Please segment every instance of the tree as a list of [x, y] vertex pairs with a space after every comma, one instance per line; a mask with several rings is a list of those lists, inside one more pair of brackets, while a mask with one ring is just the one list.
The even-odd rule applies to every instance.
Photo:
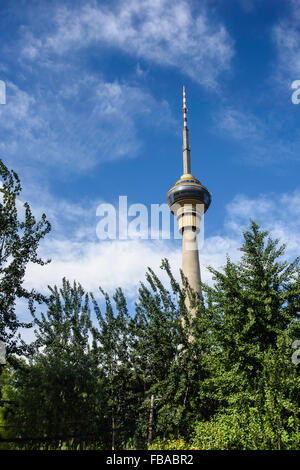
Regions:
[[[50, 230], [51, 226], [44, 213], [38, 222], [35, 218], [27, 201], [23, 206], [18, 198], [22, 189], [18, 175], [13, 170], [9, 171], [0, 159], [0, 175], [3, 183], [0, 189], [0, 284], [0, 340], [5, 343], [6, 348], [7, 360], [13, 360], [13, 354], [21, 355], [26, 351], [26, 346], [17, 336], [18, 328], [23, 327], [30, 327], [30, 324], [19, 321], [16, 312], [16, 301], [23, 298], [30, 303], [43, 301], [43, 296], [33, 289], [29, 291], [23, 285], [26, 268], [29, 263], [43, 265], [49, 262], [38, 257], [37, 252], [40, 242]], [[23, 211], [23, 220], [20, 218]]]
[[249, 229], [244, 232], [244, 242], [241, 248], [243, 254], [241, 260], [235, 264], [228, 258], [223, 273], [210, 267], [215, 283], [213, 288], [203, 284], [203, 290], [206, 294], [207, 306], [207, 312], [212, 321], [214, 342], [214, 348], [211, 356], [216, 394], [221, 404], [225, 406], [234, 401], [241, 405], [242, 401], [248, 404], [255, 401], [254, 391], [259, 389], [266, 364], [266, 357], [276, 353], [280, 339], [284, 334], [290, 349], [293, 340], [300, 337], [300, 325], [299, 321], [300, 297], [299, 257], [292, 264], [282, 260], [285, 250], [285, 245], [279, 246], [279, 241], [271, 238], [267, 232], [262, 230], [255, 222], [251, 221]]
[[[154, 272], [149, 267], [146, 276], [147, 284], [141, 282], [133, 323], [131, 363], [135, 374], [138, 378], [143, 390], [143, 401], [140, 401], [139, 432], [146, 437], [148, 424], [149, 404], [154, 396], [153, 431], [153, 436], [173, 434], [186, 434], [190, 431], [192, 422], [197, 418], [201, 418], [211, 411], [204, 386], [205, 380], [209, 375], [208, 358], [210, 346], [210, 337], [206, 334], [209, 327], [203, 303], [199, 295], [193, 296], [185, 282], [183, 289], [172, 275], [168, 261], [164, 259], [161, 266], [168, 276], [169, 286], [165, 286]], [[195, 316], [192, 320], [186, 309], [186, 295], [191, 295], [191, 304], [194, 308]]]
[[[193, 439], [159, 439], [164, 436], [161, 431], [156, 436], [157, 440], [151, 448], [156, 449], [298, 449], [300, 440], [300, 387], [299, 364], [292, 363], [292, 347], [295, 340], [300, 338], [300, 324], [299, 320], [300, 298], [299, 258], [290, 263], [283, 259], [285, 246], [280, 246], [278, 240], [274, 240], [255, 223], [251, 221], [249, 229], [244, 232], [244, 240], [241, 250], [243, 254], [240, 262], [234, 263], [228, 258], [222, 271], [210, 268], [215, 283], [211, 286], [203, 283], [202, 288], [205, 298], [205, 306], [202, 316], [200, 304], [198, 328], [193, 335], [194, 339], [187, 351], [187, 363], [182, 362], [177, 376], [173, 381], [178, 387], [173, 386], [174, 398], [181, 387], [180, 376], [185, 380], [185, 372], [192, 363], [191, 370], [200, 380], [191, 382], [196, 385], [197, 393], [188, 396], [188, 410], [195, 409], [194, 417], [198, 420], [193, 433], [187, 436], [188, 423], [184, 422], [181, 434]], [[195, 357], [204, 367], [199, 371], [189, 355], [200, 341]], [[168, 374], [169, 383], [165, 383], [165, 391], [171, 382]], [[171, 398], [166, 401], [170, 411]]]
[[45, 438], [55, 449], [64, 441], [68, 442], [72, 441], [75, 446], [80, 442], [88, 441], [98, 436], [101, 441], [102, 409], [103, 400], [96, 359], [91, 347], [91, 326], [89, 297], [80, 285], [75, 283], [71, 285], [67, 280], [63, 278], [62, 288], [50, 288], [50, 295], [46, 301], [47, 311], [39, 315], [33, 310], [36, 340], [31, 346], [31, 354], [29, 363], [22, 367], [15, 374], [13, 383], [17, 405], [15, 420], [18, 424], [19, 434], [26, 438]]
[[[300, 366], [292, 362], [292, 343], [300, 337], [299, 309], [300, 301], [299, 260], [289, 263], [283, 260], [284, 248], [252, 221], [244, 234], [241, 260], [234, 264], [229, 257], [223, 271], [210, 268], [215, 281], [214, 286], [202, 285], [204, 297], [192, 291], [183, 277], [183, 288], [173, 277], [167, 260], [163, 260], [161, 268], [168, 274], [169, 287], [149, 268], [146, 274], [146, 281], [141, 283], [134, 309], [130, 312], [123, 291], [118, 287], [111, 299], [102, 289], [104, 308], [78, 284], [63, 280], [62, 288], [50, 288], [50, 295], [46, 300], [46, 313], [39, 314], [31, 303], [37, 339], [31, 346], [31, 356], [28, 364], [22, 362], [6, 387], [7, 396], [19, 406], [3, 409], [3, 419], [17, 425], [19, 435], [50, 440], [53, 448], [60, 447], [59, 437], [78, 436], [73, 442], [75, 447], [89, 440], [89, 436], [103, 448], [124, 449], [130, 445], [136, 448], [147, 447], [147, 438], [159, 439], [177, 436], [165, 446], [188, 446], [205, 449], [217, 448], [232, 449], [258, 448], [290, 449], [299, 445]], [[187, 294], [195, 316], [190, 316], [186, 308]], [[95, 312], [98, 324], [91, 322]], [[187, 443], [194, 430], [194, 439]]]
[[[113, 297], [115, 309], [107, 293], [101, 291], [105, 299], [105, 312], [102, 313], [94, 298], [94, 306], [99, 326], [95, 328], [96, 347], [99, 367], [105, 375], [105, 390], [107, 394], [108, 414], [112, 436], [111, 443], [113, 448], [119, 448], [130, 440], [134, 446], [145, 447], [150, 425], [153, 430], [153, 436], [164, 435], [171, 433], [187, 432], [195, 417], [204, 417], [207, 400], [202, 383], [209, 373], [208, 366], [209, 338], [206, 334], [207, 325], [203, 303], [197, 306], [197, 314], [193, 323], [189, 319], [185, 304], [185, 293], [173, 276], [167, 260], [163, 260], [162, 268], [168, 275], [171, 288], [166, 288], [157, 275], [149, 267], [146, 276], [146, 282], [141, 283], [137, 300], [135, 304], [135, 312], [129, 313], [125, 297], [121, 289], [117, 289]], [[188, 340], [192, 334], [196, 338], [192, 343]], [[183, 329], [182, 314], [185, 318]]]
[[113, 450], [127, 443], [130, 437], [134, 436], [136, 427], [135, 421], [137, 416], [136, 409], [136, 388], [135, 379], [132, 368], [130, 354], [130, 318], [125, 297], [121, 289], [117, 288], [112, 298], [115, 304], [115, 310], [111, 301], [109, 295], [100, 288], [100, 292], [104, 295], [105, 305], [105, 311], [103, 314], [93, 295], [91, 294], [98, 323], [94, 328], [93, 333], [95, 341], [94, 348], [97, 359], [99, 370], [104, 378], [103, 383], [103, 388], [106, 398], [106, 410], [105, 421], [108, 427], [111, 431], [111, 439], [110, 446]]
[[2, 372], [0, 376], [0, 388], [1, 392], [0, 407], [0, 450], [5, 449], [9, 449], [13, 447], [12, 443], [3, 442], [2, 444], [1, 440], [4, 439], [14, 438], [16, 434], [16, 429], [11, 422], [11, 413], [13, 405], [12, 398], [14, 394], [12, 387], [12, 380], [14, 372], [13, 367], [7, 364], [3, 367]]

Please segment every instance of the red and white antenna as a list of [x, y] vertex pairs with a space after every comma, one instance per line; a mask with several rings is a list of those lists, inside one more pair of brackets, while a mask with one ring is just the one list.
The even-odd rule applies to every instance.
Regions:
[[187, 115], [186, 98], [185, 88], [183, 85], [183, 112], [184, 124], [184, 128], [187, 128]]
[[190, 154], [189, 143], [188, 133], [187, 122], [187, 115], [186, 98], [185, 87], [183, 87], [183, 117], [184, 121], [183, 134], [183, 162], [184, 174], [190, 174], [191, 172]]

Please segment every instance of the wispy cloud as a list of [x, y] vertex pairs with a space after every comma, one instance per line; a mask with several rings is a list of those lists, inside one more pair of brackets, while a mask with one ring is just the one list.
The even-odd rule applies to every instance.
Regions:
[[[286, 110], [286, 121], [278, 121], [278, 115], [272, 110], [264, 109], [264, 112], [259, 115], [254, 113], [249, 106], [247, 110], [224, 106], [217, 111], [213, 119], [215, 133], [216, 129], [223, 137], [229, 139], [236, 144], [239, 158], [248, 164], [260, 166], [277, 163], [281, 163], [288, 160], [299, 160], [300, 133], [295, 128], [288, 118], [288, 113]], [[292, 102], [290, 105], [292, 109]]]
[[[162, 124], [159, 120], [159, 116], [164, 116], [165, 125], [174, 123], [167, 102], [158, 102], [149, 92], [138, 87], [116, 81], [110, 82], [89, 75], [62, 79], [55, 88], [42, 91], [34, 86], [30, 92], [21, 89], [13, 83], [7, 83], [7, 104], [0, 107], [1, 131], [0, 153], [9, 160], [26, 162], [40, 161], [47, 166], [55, 166], [70, 171], [85, 170], [97, 164], [122, 158], [133, 158], [138, 155], [142, 145], [137, 128], [138, 121], [142, 116], [143, 122], [151, 126]], [[158, 117], [154, 122], [151, 117], [155, 112]], [[158, 109], [164, 109], [158, 114]]]
[[261, 224], [263, 228], [269, 231], [273, 237], [280, 239], [281, 243], [287, 243], [287, 255], [292, 258], [298, 256], [300, 251], [300, 192], [297, 190], [291, 193], [275, 194], [262, 194], [255, 198], [250, 198], [244, 195], [237, 195], [227, 207], [228, 216], [226, 222], [226, 227], [231, 231], [236, 233], [246, 228], [250, 218]]
[[208, 14], [203, 7], [201, 12], [195, 12], [190, 2], [182, 0], [130, 0], [126, 2], [113, 2], [108, 5], [99, 5], [95, 2], [87, 2], [83, 5], [71, 8], [63, 7], [58, 8], [54, 17], [54, 31], [38, 38], [28, 31], [24, 32], [26, 39], [22, 52], [23, 57], [31, 60], [44, 61], [48, 60], [50, 55], [62, 56], [76, 50], [93, 45], [99, 45], [116, 48], [132, 56], [163, 66], [175, 67], [199, 83], [209, 86], [214, 86], [219, 75], [223, 71], [229, 69], [234, 50], [233, 42], [224, 25]]
[[289, 85], [293, 80], [299, 79], [300, 75], [300, 30], [299, 26], [300, 14], [300, 4], [299, 0], [290, 0], [287, 2], [291, 13], [274, 25], [272, 32], [272, 37], [276, 47], [277, 55], [276, 62], [277, 78], [285, 83], [287, 80]]
[[258, 122], [260, 120], [250, 113], [251, 112], [246, 113], [240, 110], [230, 107], [224, 108], [216, 115], [215, 121], [218, 125], [219, 129], [232, 136], [236, 140], [243, 140], [246, 136], [249, 140], [252, 139], [261, 139], [263, 130], [262, 122]]
[[[69, 229], [70, 225], [67, 220], [60, 219], [61, 228], [41, 244], [41, 255], [46, 258], [52, 258], [52, 262], [46, 266], [30, 266], [27, 271], [26, 285], [45, 291], [48, 284], [59, 283], [63, 275], [72, 280], [78, 280], [87, 289], [96, 292], [99, 285], [112, 293], [116, 287], [121, 286], [129, 297], [134, 297], [140, 282], [144, 280], [145, 270], [149, 266], [159, 273], [161, 258], [169, 258], [174, 274], [179, 278], [179, 269], [181, 265], [181, 240], [144, 240], [134, 239], [101, 241], [94, 238], [97, 220], [89, 211], [84, 216], [84, 205], [73, 207], [69, 204], [69, 211], [65, 218], [71, 216], [73, 227], [76, 223], [77, 229], [71, 238]], [[242, 241], [242, 231], [247, 228], [250, 218], [261, 224], [263, 228], [269, 230], [273, 237], [279, 238], [282, 243], [287, 243], [287, 255], [290, 260], [296, 257], [300, 250], [300, 192], [296, 191], [292, 193], [276, 194], [262, 194], [255, 198], [250, 198], [244, 195], [237, 195], [227, 206], [223, 226], [217, 235], [206, 234], [203, 246], [200, 250], [200, 262], [203, 281], [212, 283], [211, 275], [206, 268], [210, 265], [219, 269], [225, 264], [227, 253], [236, 262], [241, 256], [240, 248]], [[63, 201], [53, 203], [52, 213], [66, 205]], [[89, 225], [88, 233], [83, 233]], [[78, 236], [83, 228], [82, 236]]]

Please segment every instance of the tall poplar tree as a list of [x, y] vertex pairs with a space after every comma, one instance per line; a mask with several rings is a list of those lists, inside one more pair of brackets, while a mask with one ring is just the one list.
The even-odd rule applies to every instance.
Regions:
[[16, 301], [22, 299], [31, 303], [35, 301], [42, 302], [44, 297], [34, 290], [25, 289], [23, 284], [26, 268], [29, 263], [43, 265], [50, 261], [41, 260], [37, 253], [40, 242], [50, 230], [51, 226], [44, 213], [38, 222], [33, 215], [30, 206], [26, 201], [23, 205], [19, 198], [22, 189], [18, 175], [13, 170], [9, 170], [0, 159], [0, 176], [2, 183], [0, 187], [0, 340], [5, 344], [7, 361], [12, 360], [14, 354], [23, 354], [27, 346], [16, 336], [20, 327], [29, 327], [30, 325], [20, 321], [16, 312]]
[[[149, 407], [153, 396], [153, 406], [152, 433], [154, 438], [159, 435], [166, 436], [171, 433], [185, 435], [190, 431], [193, 421], [204, 417], [212, 411], [204, 385], [210, 374], [208, 360], [210, 349], [209, 323], [201, 296], [193, 293], [183, 278], [183, 288], [175, 279], [170, 269], [168, 261], [164, 259], [161, 267], [167, 275], [169, 282], [167, 287], [152, 270], [148, 269], [146, 276], [147, 283], [142, 283], [139, 291], [139, 295], [136, 305], [136, 313], [133, 320], [135, 324], [135, 335], [132, 349], [134, 356], [132, 361], [135, 372], [143, 385], [144, 391], [144, 401], [141, 405], [140, 419], [143, 417], [144, 428], [140, 425], [141, 432], [145, 435], [148, 422], [146, 418], [146, 412], [149, 416]], [[186, 295], [190, 295], [192, 304], [194, 308], [195, 315], [192, 319], [186, 309]]]
[[130, 319], [124, 294], [120, 288], [116, 289], [113, 299], [115, 303], [115, 310], [109, 296], [100, 287], [100, 291], [104, 297], [105, 301], [105, 311], [102, 313], [98, 303], [96, 302], [95, 297], [91, 294], [98, 323], [93, 329], [94, 343], [94, 349], [97, 360], [99, 373], [103, 376], [103, 391], [106, 401], [106, 408], [103, 416], [107, 428], [110, 432], [111, 439], [109, 444], [112, 449], [120, 448], [120, 446], [125, 444], [134, 433], [136, 416], [135, 409], [136, 404], [132, 393], [133, 385], [132, 371], [130, 362], [129, 351], [129, 325]]
[[91, 326], [89, 298], [79, 283], [72, 284], [64, 278], [61, 287], [50, 288], [50, 295], [46, 302], [47, 308], [45, 313], [32, 311], [34, 318], [36, 340], [31, 346], [31, 352], [30, 361], [16, 372], [13, 384], [16, 391], [15, 396], [16, 405], [15, 412], [15, 421], [19, 427], [19, 434], [25, 438], [41, 438], [41, 442], [49, 442], [56, 448], [63, 442], [84, 442], [99, 436], [101, 442], [102, 408], [103, 399], [99, 382], [99, 376], [96, 359], [91, 346], [92, 331]]

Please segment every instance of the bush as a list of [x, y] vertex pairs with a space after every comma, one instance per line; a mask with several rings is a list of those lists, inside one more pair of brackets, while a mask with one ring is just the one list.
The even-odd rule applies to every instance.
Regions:
[[290, 450], [299, 450], [300, 446], [299, 420], [291, 415], [286, 421], [286, 425], [283, 428], [281, 416], [275, 410], [271, 420], [267, 414], [262, 414], [255, 408], [251, 408], [244, 412], [240, 412], [236, 409], [231, 409], [217, 415], [210, 420], [205, 422], [197, 422], [194, 433], [189, 441], [186, 441], [182, 438], [171, 438], [167, 440], [156, 440], [150, 447], [151, 450], [245, 450], [275, 450], [279, 449]]

